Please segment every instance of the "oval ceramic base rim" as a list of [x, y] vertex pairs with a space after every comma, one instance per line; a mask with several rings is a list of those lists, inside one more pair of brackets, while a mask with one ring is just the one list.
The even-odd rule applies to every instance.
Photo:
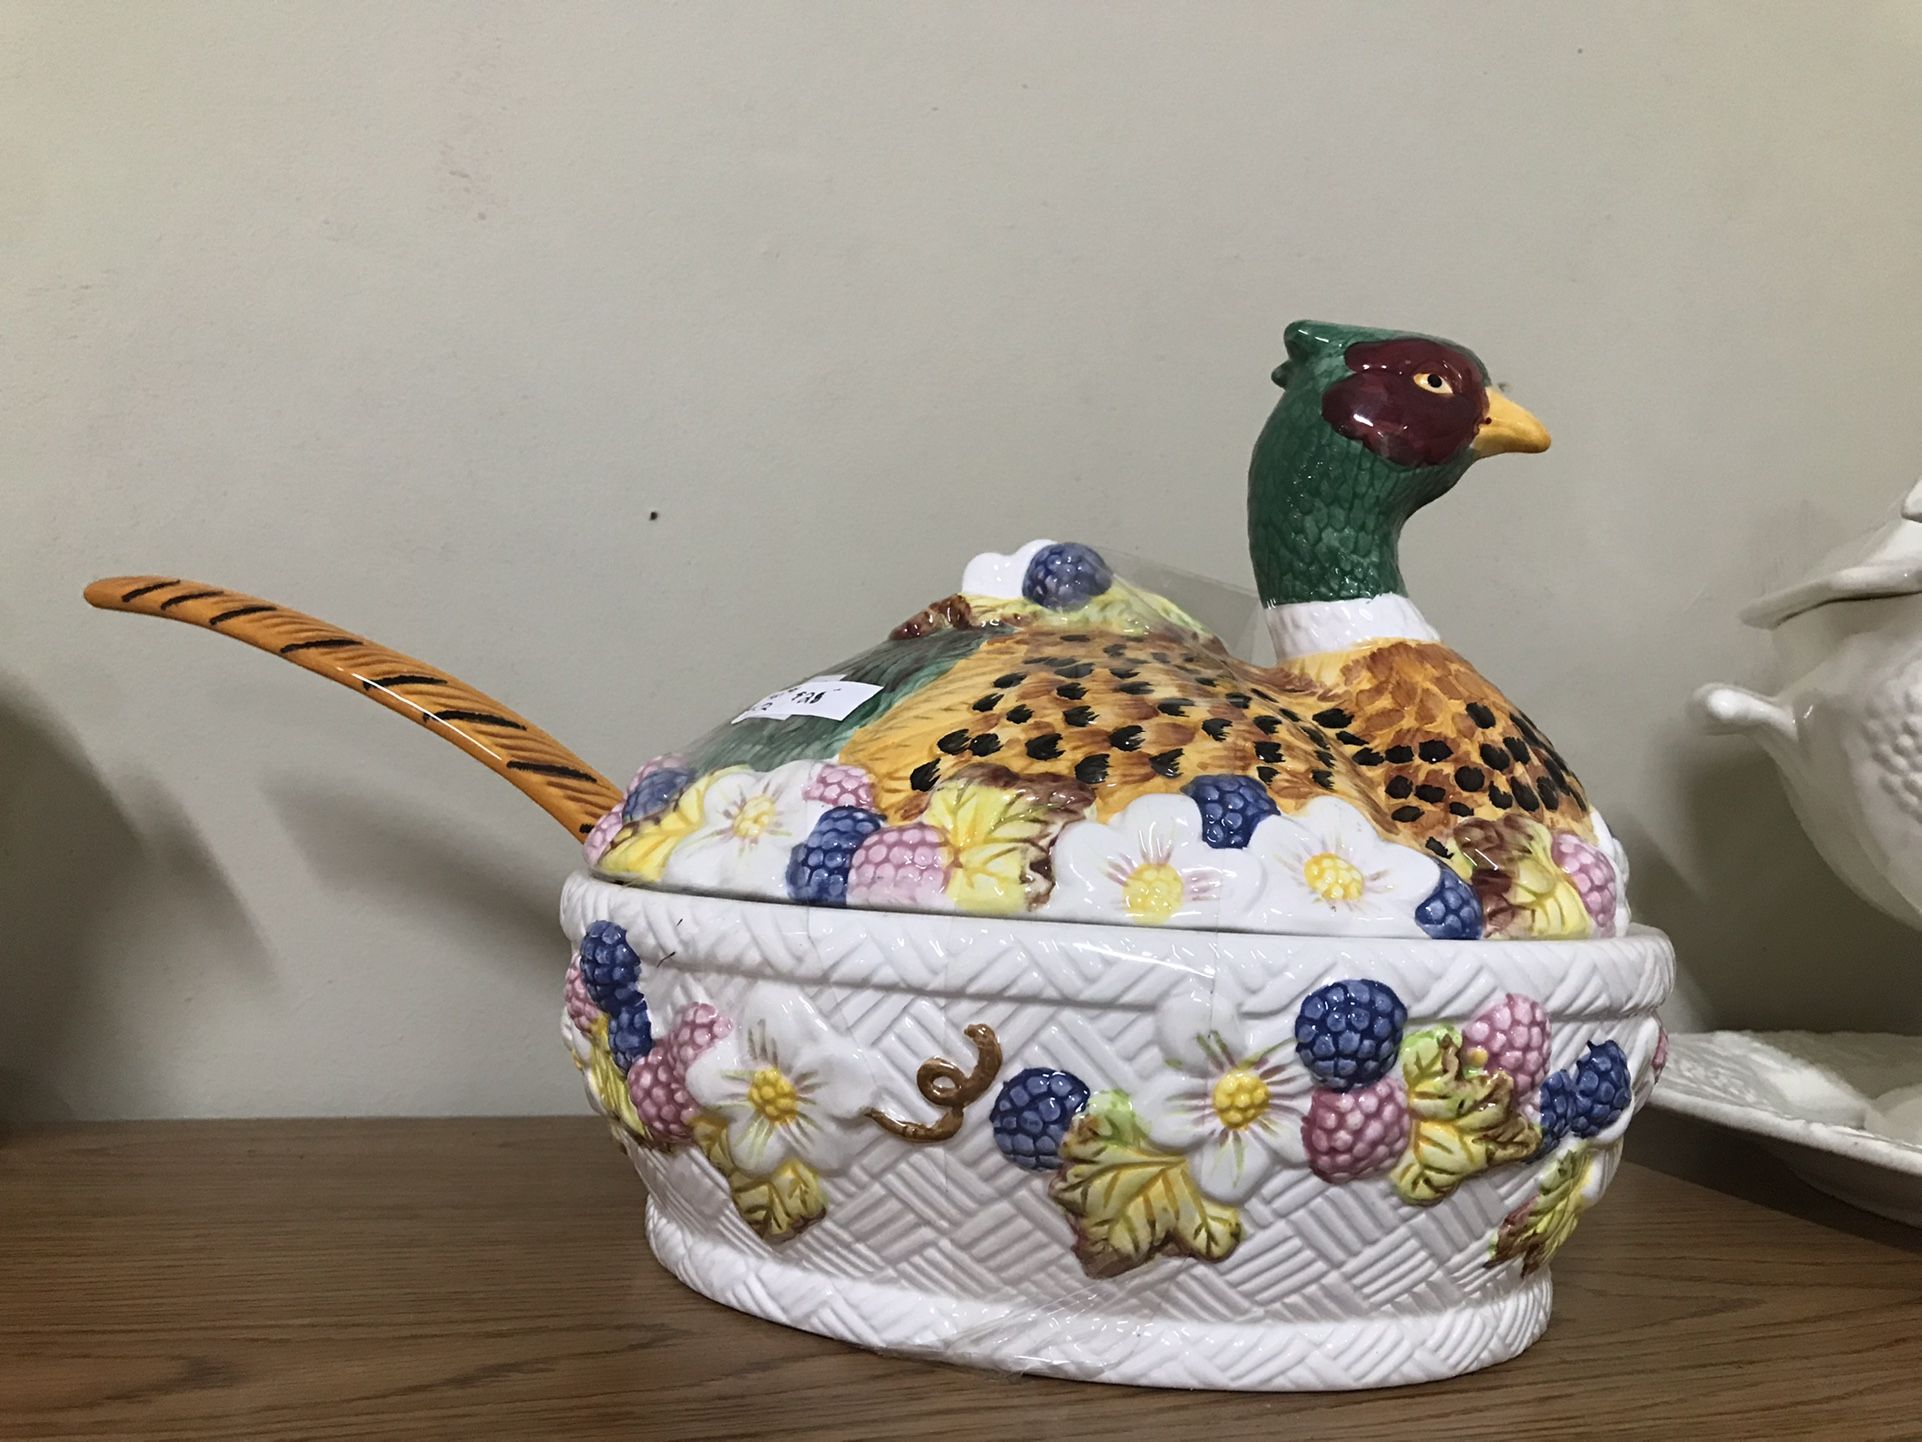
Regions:
[[[1208, 931], [932, 912], [904, 912], [809, 906], [617, 884], [577, 871], [564, 884], [561, 908], [563, 930], [576, 941], [592, 919], [611, 919], [664, 954], [693, 949], [703, 971], [775, 978], [806, 986], [867, 987], [1003, 1000], [1054, 999], [1086, 1006], [1137, 1006], [1166, 990], [1173, 973], [1233, 978], [1256, 1007], [1347, 974], [1361, 965], [1396, 989], [1413, 1015], [1467, 1014], [1506, 990], [1524, 991], [1561, 1017], [1652, 1013], [1674, 984], [1673, 950], [1663, 933], [1638, 925], [1615, 937], [1547, 940], [1470, 940]], [[1489, 982], [1471, 999], [1474, 980]]]
[[683, 1284], [700, 1296], [761, 1319], [872, 1350], [988, 1369], [1131, 1386], [1235, 1391], [1344, 1391], [1424, 1383], [1475, 1372], [1513, 1359], [1541, 1337], [1551, 1317], [1552, 1283], [1547, 1268], [1526, 1279], [1513, 1291], [1446, 1309], [1312, 1322], [1260, 1318], [1234, 1323], [1151, 1318], [1068, 1302], [1046, 1312], [989, 1304], [846, 1276], [832, 1277], [773, 1255], [749, 1257], [732, 1244], [688, 1231], [652, 1201], [646, 1206], [646, 1235], [655, 1259]]

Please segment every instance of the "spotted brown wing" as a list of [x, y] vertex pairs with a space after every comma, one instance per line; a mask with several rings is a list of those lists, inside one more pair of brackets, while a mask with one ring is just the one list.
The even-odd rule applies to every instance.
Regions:
[[1366, 770], [1378, 801], [1396, 828], [1424, 838], [1443, 836], [1466, 819], [1524, 815], [1592, 840], [1585, 791], [1563, 758], [1537, 726], [1467, 662], [1449, 648], [1431, 643], [1397, 642], [1368, 649], [1343, 665], [1337, 690], [1349, 699], [1323, 718], [1332, 724], [1350, 759]]
[[1063, 778], [1091, 789], [1097, 814], [1106, 818], [1138, 796], [1180, 790], [1197, 776], [1230, 774], [1254, 776], [1287, 811], [1323, 793], [1342, 795], [1379, 818], [1376, 805], [1331, 734], [1313, 719], [1330, 702], [1299, 675], [1245, 666], [1215, 644], [1175, 631], [1138, 635], [1032, 626], [998, 635], [851, 735], [840, 759], [866, 768], [875, 779], [877, 805], [892, 818], [915, 815], [926, 792], [970, 767], [990, 763], [1023, 776]]

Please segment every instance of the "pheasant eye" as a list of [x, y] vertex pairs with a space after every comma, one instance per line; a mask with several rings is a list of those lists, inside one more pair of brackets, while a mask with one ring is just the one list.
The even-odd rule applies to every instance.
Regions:
[[1446, 378], [1438, 373], [1430, 371], [1418, 373], [1412, 378], [1418, 386], [1439, 394], [1453, 395], [1453, 387]]

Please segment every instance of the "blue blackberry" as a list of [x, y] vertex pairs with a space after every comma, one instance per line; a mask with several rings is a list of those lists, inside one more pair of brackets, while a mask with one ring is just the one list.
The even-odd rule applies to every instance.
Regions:
[[1370, 979], [1352, 979], [1331, 983], [1311, 993], [1301, 1004], [1294, 1029], [1299, 1057], [1318, 1082], [1339, 1092], [1375, 1083], [1390, 1072], [1397, 1061], [1407, 1009], [1390, 987]]
[[1632, 1090], [1630, 1072], [1625, 1054], [1615, 1041], [1606, 1040], [1589, 1047], [1574, 1068], [1570, 1107], [1569, 1130], [1578, 1137], [1592, 1137], [1613, 1124], [1630, 1104]]
[[637, 1062], [652, 1050], [654, 1044], [648, 1007], [643, 999], [636, 998], [630, 1005], [610, 1019], [607, 1032], [609, 1047], [617, 1066], [623, 1075]]
[[1571, 1073], [1558, 1072], [1550, 1075], [1542, 1083], [1539, 1098], [1542, 1141], [1537, 1156], [1542, 1156], [1552, 1151], [1569, 1132], [1574, 1108], [1574, 1088]]
[[1572, 1069], [1553, 1074], [1543, 1082], [1540, 1094], [1542, 1153], [1550, 1152], [1567, 1134], [1589, 1139], [1613, 1125], [1628, 1107], [1633, 1092], [1627, 1059], [1618, 1043], [1608, 1040], [1590, 1046]]
[[624, 928], [610, 921], [591, 922], [579, 945], [580, 963], [582, 979], [595, 1005], [611, 1017], [616, 1016], [639, 999], [640, 960], [630, 946]]
[[1080, 1079], [1068, 1072], [1044, 1068], [1029, 1068], [1017, 1074], [1002, 1086], [991, 1112], [990, 1123], [995, 1142], [1004, 1156], [1016, 1165], [1032, 1171], [1051, 1171], [1062, 1165], [1058, 1149], [1062, 1137], [1089, 1099], [1091, 1090]]
[[1254, 778], [1244, 775], [1207, 775], [1195, 778], [1182, 790], [1197, 802], [1202, 815], [1204, 840], [1211, 847], [1219, 849], [1245, 848], [1256, 826], [1263, 820], [1278, 813], [1278, 808], [1263, 785]]
[[1107, 591], [1113, 582], [1113, 572], [1100, 555], [1090, 547], [1076, 543], [1058, 543], [1042, 548], [1031, 560], [1023, 581], [1022, 594], [1030, 601], [1054, 610], [1073, 610]]
[[693, 777], [691, 771], [676, 767], [664, 767], [641, 778], [627, 795], [622, 806], [622, 820], [630, 822], [648, 819], [665, 811], [676, 802]]
[[1482, 906], [1473, 888], [1448, 867], [1442, 864], [1436, 889], [1415, 909], [1415, 920], [1431, 938], [1443, 940], [1468, 940], [1480, 938], [1484, 928]]
[[823, 814], [807, 838], [792, 849], [785, 877], [789, 896], [797, 902], [837, 906], [845, 905], [848, 878], [853, 858], [862, 842], [885, 823], [881, 814], [857, 807], [834, 807]]

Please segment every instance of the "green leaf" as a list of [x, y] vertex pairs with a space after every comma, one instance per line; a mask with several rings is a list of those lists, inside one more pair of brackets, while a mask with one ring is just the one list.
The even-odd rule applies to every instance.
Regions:
[[1401, 1055], [1411, 1120], [1409, 1149], [1390, 1177], [1402, 1199], [1417, 1205], [1430, 1205], [1443, 1199], [1465, 1181], [1492, 1166], [1530, 1158], [1540, 1148], [1540, 1128], [1521, 1112], [1508, 1073], [1467, 1068], [1463, 1062], [1461, 1033], [1453, 1027], [1437, 1027], [1409, 1035], [1404, 1042]]
[[639, 1117], [633, 1104], [625, 1076], [613, 1058], [607, 1037], [608, 1017], [602, 1016], [595, 1019], [589, 1038], [591, 1049], [590, 1059], [585, 1065], [576, 1058], [576, 1066], [585, 1070], [594, 1096], [611, 1124], [649, 1150], [669, 1150], [667, 1143], [655, 1136]]
[[1060, 1144], [1064, 1164], [1050, 1184], [1050, 1195], [1073, 1220], [1077, 1234], [1076, 1253], [1089, 1275], [1102, 1278], [1125, 1272], [1166, 1251], [1218, 1262], [1232, 1253], [1242, 1237], [1239, 1209], [1211, 1202], [1200, 1192], [1183, 1157], [1150, 1146], [1128, 1098], [1118, 1090], [1097, 1094]]
[[1520, 1258], [1523, 1277], [1549, 1262], [1570, 1237], [1588, 1204], [1582, 1195], [1595, 1159], [1589, 1144], [1581, 1142], [1563, 1151], [1545, 1172], [1536, 1196], [1510, 1212], [1500, 1225], [1491, 1244], [1490, 1268]]

